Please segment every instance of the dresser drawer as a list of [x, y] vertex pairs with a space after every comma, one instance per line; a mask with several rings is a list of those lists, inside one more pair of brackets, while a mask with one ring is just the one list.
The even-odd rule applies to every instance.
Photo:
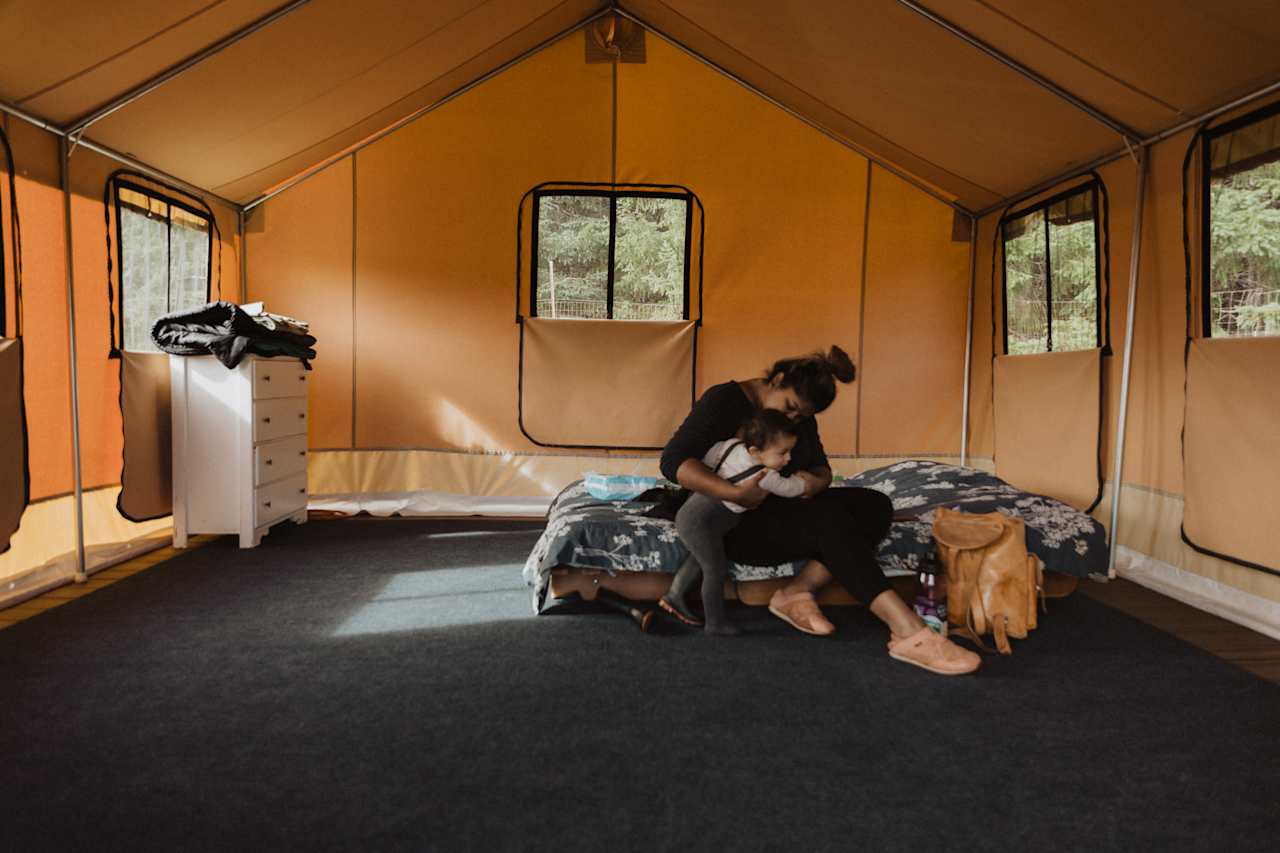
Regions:
[[254, 359], [252, 366], [253, 399], [268, 399], [290, 397], [305, 397], [307, 393], [307, 372], [299, 361], [292, 359]]
[[255, 486], [273, 482], [306, 471], [307, 465], [307, 438], [304, 434], [287, 438], [281, 439], [257, 446], [254, 450], [254, 459], [255, 471], [254, 482]]
[[255, 490], [254, 525], [258, 527], [264, 526], [304, 508], [307, 502], [306, 475], [302, 473], [282, 481], [263, 486]]
[[254, 406], [253, 442], [258, 444], [289, 436], [306, 434], [307, 427], [306, 398], [286, 398], [255, 401]]

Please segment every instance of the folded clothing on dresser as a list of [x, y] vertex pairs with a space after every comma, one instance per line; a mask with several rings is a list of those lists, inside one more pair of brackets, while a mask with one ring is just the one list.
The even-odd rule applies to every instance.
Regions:
[[302, 359], [305, 367], [310, 370], [309, 360], [316, 357], [314, 346], [316, 338], [309, 334], [301, 334], [281, 328], [270, 328], [259, 322], [239, 305], [224, 301], [207, 304], [199, 308], [175, 312], [158, 318], [152, 326], [151, 338], [161, 351], [181, 355], [215, 355], [227, 368], [235, 368], [247, 353], [265, 357], [282, 356]]

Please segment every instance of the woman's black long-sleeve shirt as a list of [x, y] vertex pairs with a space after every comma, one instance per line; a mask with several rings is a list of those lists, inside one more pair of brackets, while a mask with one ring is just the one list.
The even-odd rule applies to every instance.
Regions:
[[[661, 472], [670, 481], [677, 482], [677, 470], [684, 461], [691, 458], [701, 460], [715, 442], [734, 437], [742, 424], [754, 411], [753, 404], [736, 380], [710, 387], [698, 401], [664, 448], [660, 463]], [[819, 436], [815, 419], [808, 416], [797, 423], [798, 437], [789, 462], [781, 472], [786, 477], [798, 471], [830, 466]]]

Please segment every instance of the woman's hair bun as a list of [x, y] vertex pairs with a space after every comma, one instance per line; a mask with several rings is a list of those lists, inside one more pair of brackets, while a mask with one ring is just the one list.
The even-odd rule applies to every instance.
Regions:
[[853, 381], [856, 375], [856, 369], [854, 363], [846, 352], [838, 346], [832, 345], [829, 352], [824, 358], [833, 377], [842, 383], [848, 383]]

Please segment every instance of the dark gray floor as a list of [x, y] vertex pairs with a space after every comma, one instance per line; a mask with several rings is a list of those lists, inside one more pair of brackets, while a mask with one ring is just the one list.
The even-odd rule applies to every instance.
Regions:
[[537, 532], [499, 523], [349, 520], [280, 529], [249, 553], [224, 539], [0, 632], [0, 849], [777, 849], [1271, 849], [1280, 833], [1280, 689], [1082, 595], [1055, 602], [1040, 631], [973, 677], [947, 680], [889, 660], [882, 629], [860, 608], [837, 613], [838, 637], [824, 640], [801, 636], [760, 610], [741, 614], [751, 635], [721, 641], [676, 631], [645, 637], [621, 615], [532, 615], [519, 572]]

